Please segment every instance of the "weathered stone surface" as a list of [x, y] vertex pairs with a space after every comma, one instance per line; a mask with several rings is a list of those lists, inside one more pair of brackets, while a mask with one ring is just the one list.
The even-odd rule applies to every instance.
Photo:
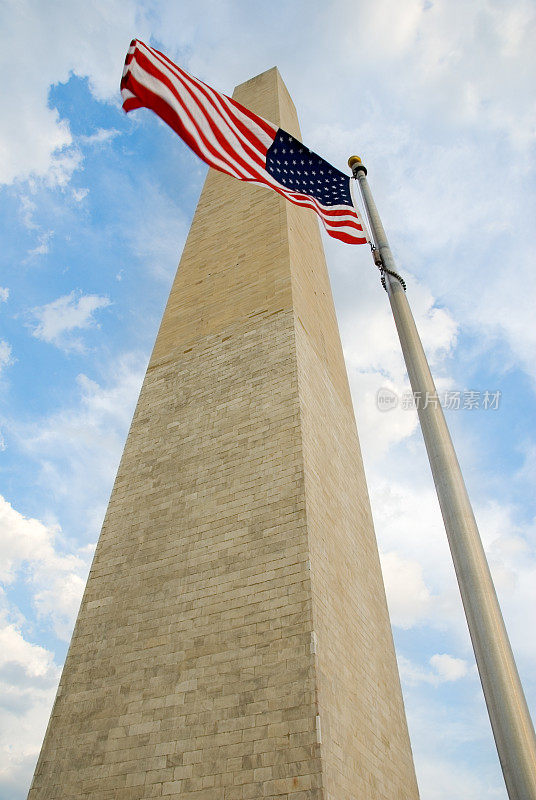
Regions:
[[[275, 798], [295, 800], [412, 800], [417, 791], [379, 563], [349, 390], [316, 217], [285, 202], [278, 195], [210, 171], [205, 184], [153, 352], [121, 462], [29, 798], [33, 800], [143, 800], [160, 797], [188, 800], [241, 800]], [[236, 99], [299, 136], [295, 109], [275, 68], [236, 88]]]

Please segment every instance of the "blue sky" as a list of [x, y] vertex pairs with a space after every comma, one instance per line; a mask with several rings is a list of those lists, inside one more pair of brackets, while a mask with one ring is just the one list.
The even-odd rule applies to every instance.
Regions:
[[[91, 558], [145, 368], [206, 171], [171, 131], [145, 109], [125, 116], [120, 107], [119, 84], [125, 51], [134, 35], [154, 45], [194, 74], [229, 95], [235, 85], [277, 64], [297, 107], [305, 143], [344, 171], [350, 154], [362, 155], [440, 391], [476, 392], [501, 391], [499, 409], [452, 409], [447, 415], [483, 538], [530, 707], [536, 710], [536, 641], [533, 634], [536, 603], [535, 507], [536, 445], [534, 418], [536, 331], [534, 324], [535, 99], [533, 86], [535, 10], [533, 2], [399, 0], [253, 3], [243, 1], [151, 2], [7, 1], [1, 14], [4, 97], [0, 131], [0, 207], [3, 232], [0, 265], [0, 787], [0, 800], [25, 798], [48, 717]], [[387, 388], [401, 398], [409, 387], [387, 301], [366, 249], [324, 240], [371, 495], [422, 800], [506, 799], [445, 537], [415, 413], [401, 407], [382, 413], [376, 405], [376, 391]]]

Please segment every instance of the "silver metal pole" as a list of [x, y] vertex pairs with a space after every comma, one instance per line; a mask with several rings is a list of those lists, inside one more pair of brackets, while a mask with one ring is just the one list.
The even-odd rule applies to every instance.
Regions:
[[380, 269], [384, 278], [412, 389], [417, 398], [429, 400], [418, 404], [418, 414], [449, 543], [488, 711], [509, 798], [513, 800], [536, 800], [536, 738], [475, 519], [456, 455], [418, 332], [408, 302], [402, 280], [396, 274], [395, 264], [388, 241], [368, 184], [365, 167], [357, 156], [352, 156], [348, 163], [359, 182], [377, 251], [381, 257]]

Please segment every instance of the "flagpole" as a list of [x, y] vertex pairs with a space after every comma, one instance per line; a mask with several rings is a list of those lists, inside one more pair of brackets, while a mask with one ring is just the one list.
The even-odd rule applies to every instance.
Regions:
[[386, 235], [367, 181], [367, 171], [358, 156], [352, 156], [348, 163], [360, 187], [375, 245], [374, 258], [382, 273], [382, 283], [388, 294], [413, 393], [418, 398], [426, 398], [428, 402], [418, 404], [418, 414], [444, 522], [493, 732], [508, 794], [510, 800], [536, 800], [536, 738], [474, 515], [434, 383], [406, 295], [404, 282], [398, 275]]

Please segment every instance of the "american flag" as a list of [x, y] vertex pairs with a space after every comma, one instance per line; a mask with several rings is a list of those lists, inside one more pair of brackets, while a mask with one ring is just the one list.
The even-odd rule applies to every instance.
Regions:
[[158, 51], [135, 39], [131, 44], [126, 58], [121, 87], [124, 108], [126, 112], [142, 107], [149, 108], [162, 118], [202, 160], [214, 168], [242, 180], [272, 188], [294, 204], [313, 209], [320, 217], [329, 235], [350, 244], [362, 244], [369, 241], [366, 229], [352, 202], [349, 177], [335, 168], [288, 133], [187, 73]]

